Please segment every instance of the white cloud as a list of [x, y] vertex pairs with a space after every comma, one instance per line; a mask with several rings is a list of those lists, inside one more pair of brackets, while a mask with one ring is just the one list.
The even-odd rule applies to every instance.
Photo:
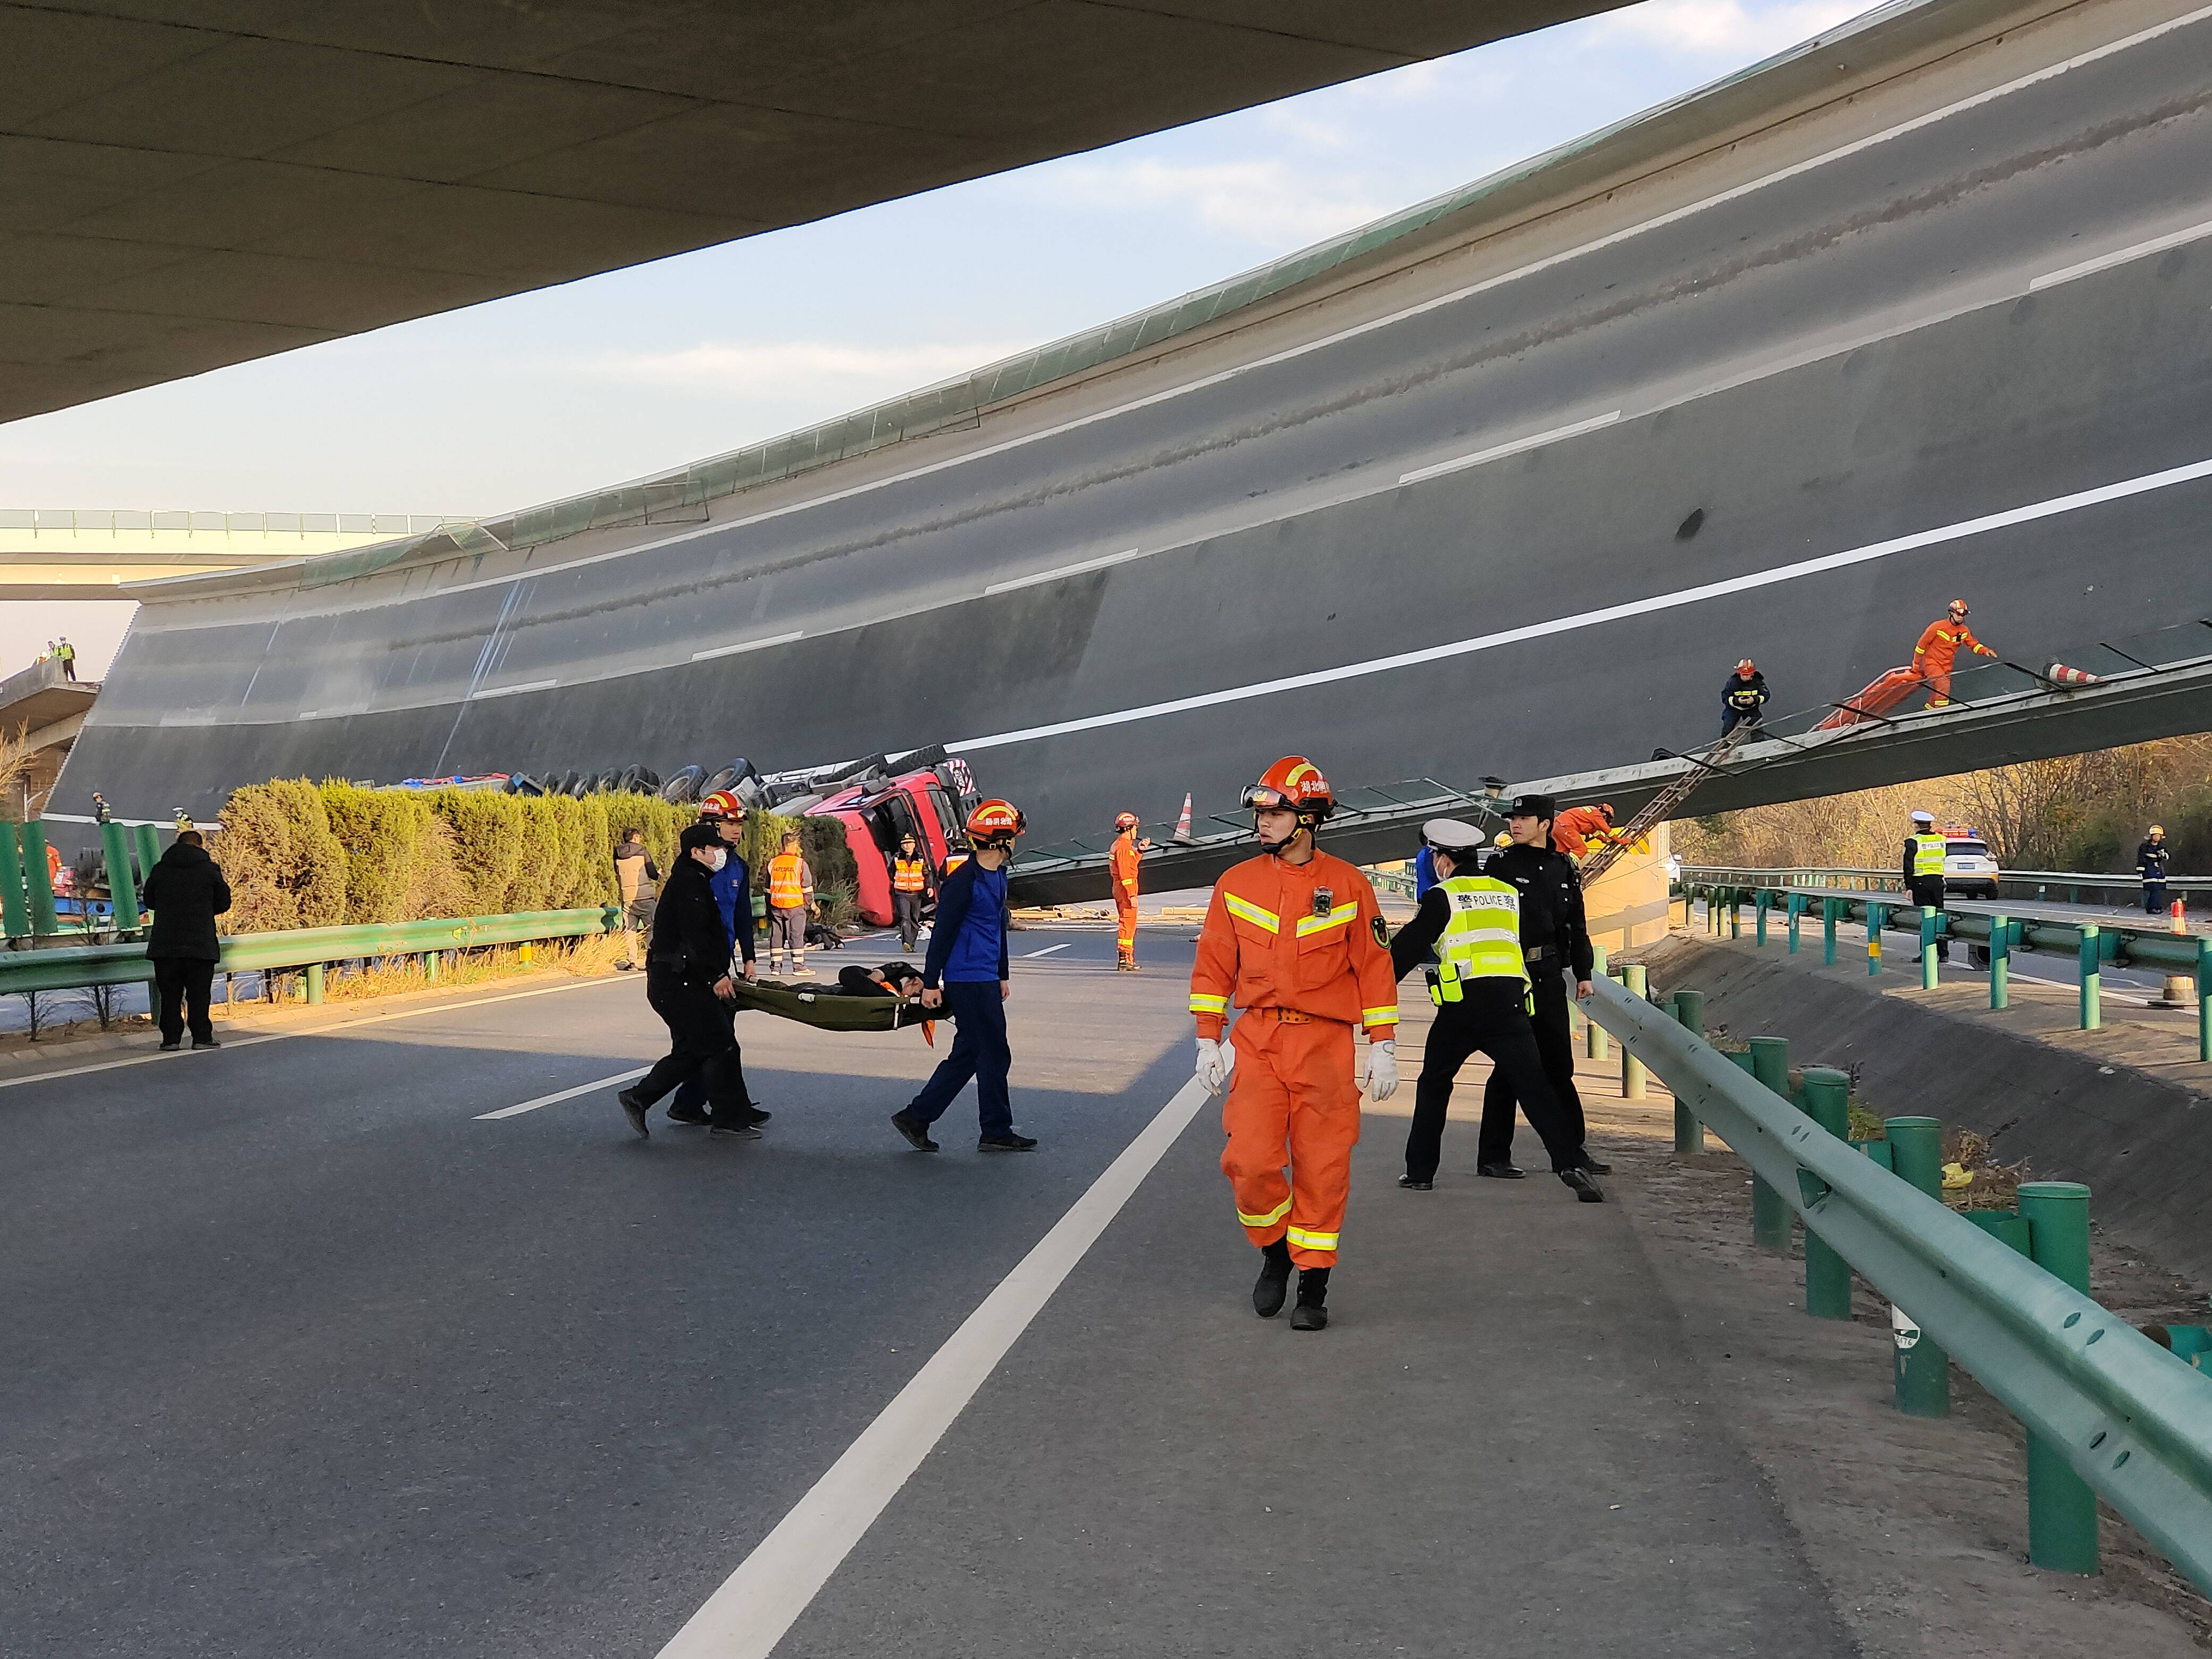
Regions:
[[1858, 15], [1865, 8], [1856, 0], [1787, 0], [1781, 4], [1747, 5], [1741, 0], [1646, 0], [1590, 20], [1585, 26], [1591, 45], [1635, 42], [1686, 55], [1724, 58], [1747, 64], [1773, 54]]
[[802, 339], [711, 342], [665, 352], [596, 354], [561, 362], [560, 369], [634, 383], [645, 382], [737, 396], [892, 395], [963, 374], [1036, 343], [988, 340], [879, 347]]
[[1402, 204], [1358, 179], [1316, 177], [1277, 157], [1212, 163], [1143, 159], [1064, 166], [1054, 171], [1050, 183], [1054, 201], [1091, 210], [1146, 208], [1187, 213], [1209, 229], [1271, 246], [1300, 246], [1369, 222]]

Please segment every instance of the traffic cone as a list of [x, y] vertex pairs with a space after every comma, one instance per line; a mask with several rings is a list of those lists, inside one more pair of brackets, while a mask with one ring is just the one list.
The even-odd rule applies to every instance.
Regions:
[[2185, 917], [2184, 900], [2176, 897], [2171, 903], [2169, 909], [2171, 932], [2177, 934], [2185, 933], [2188, 930]]
[[[2165, 975], [2160, 1006], [2179, 1007], [2188, 1006], [2195, 987], [2193, 975], [2169, 974]], [[2176, 934], [2185, 934], [2188, 931], [2185, 915], [2184, 902], [2177, 897], [2169, 905], [2170, 931]]]
[[2101, 683], [2101, 677], [2073, 668], [2054, 660], [2048, 664], [2045, 672], [2045, 678], [2054, 683], [2062, 685], [2090, 684]]
[[1187, 793], [1177, 822], [1173, 838], [1176, 842], [1188, 842], [1192, 840], [1191, 829], [1193, 805], [1191, 793]]

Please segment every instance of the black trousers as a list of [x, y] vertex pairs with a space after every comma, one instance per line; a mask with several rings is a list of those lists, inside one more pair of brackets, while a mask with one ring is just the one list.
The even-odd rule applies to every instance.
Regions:
[[197, 1044], [213, 1041], [210, 1012], [212, 980], [216, 963], [210, 959], [163, 957], [152, 958], [158, 1002], [158, 1024], [163, 1042], [181, 1042], [188, 1020], [192, 1039]]
[[[1541, 1069], [1554, 1103], [1561, 1135], [1571, 1141], [1577, 1164], [1583, 1158], [1587, 1125], [1575, 1079], [1574, 1054], [1565, 980], [1562, 975], [1537, 973], [1532, 975], [1533, 1015], [1529, 1022]], [[1525, 1095], [1502, 1067], [1495, 1067], [1486, 1085], [1478, 1146], [1478, 1164], [1510, 1162], [1516, 1103], [1542, 1137], [1542, 1128]]]
[[2166, 911], [2167, 905], [2166, 882], [2162, 878], [2144, 881], [2142, 888], [2145, 910], [2147, 914], [2156, 915]]
[[[672, 1091], [688, 1091], [693, 1101], [708, 1103], [714, 1122], [733, 1124], [742, 1121], [748, 1103], [734, 1031], [734, 1011], [707, 987], [647, 968], [647, 1001], [670, 1030], [672, 1048], [632, 1089], [647, 1108]], [[674, 1104], [684, 1104], [683, 1092]]]
[[923, 895], [920, 893], [895, 891], [892, 896], [895, 923], [903, 950], [911, 954], [917, 946]]
[[[1518, 985], [1502, 981], [1496, 991], [1469, 985], [1465, 1000], [1440, 1006], [1425, 1044], [1406, 1151], [1407, 1173], [1415, 1180], [1432, 1180], [1440, 1160], [1442, 1136], [1454, 1082], [1468, 1057], [1479, 1050], [1492, 1060], [1494, 1078], [1505, 1078], [1509, 1100], [1517, 1097], [1553, 1158], [1555, 1170], [1577, 1166], [1583, 1156], [1579, 1135], [1570, 1135], [1566, 1118], [1547, 1078], [1530, 1018], [1521, 1002]], [[1490, 1121], [1486, 1097], [1483, 1133], [1486, 1137]]]
[[[1932, 907], [1941, 912], [1945, 907], [1945, 885], [1943, 877], [1936, 877], [1911, 880], [1907, 883], [1907, 890], [1914, 907]], [[1948, 961], [1948, 939], [1939, 938], [1937, 947], [1938, 961]]]

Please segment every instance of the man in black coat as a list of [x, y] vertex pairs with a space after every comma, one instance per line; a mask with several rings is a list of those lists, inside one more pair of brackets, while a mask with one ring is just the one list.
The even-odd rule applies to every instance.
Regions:
[[1739, 661], [1733, 675], [1724, 683], [1722, 693], [1723, 721], [1720, 734], [1725, 738], [1739, 724], [1758, 724], [1763, 718], [1763, 708], [1771, 696], [1763, 675], [1748, 658]]
[[161, 1050], [173, 1051], [181, 1048], [188, 1016], [193, 1049], [217, 1048], [210, 1018], [212, 977], [221, 953], [215, 917], [228, 912], [233, 898], [223, 875], [206, 851], [199, 831], [185, 830], [145, 877], [141, 900], [155, 914], [147, 951], [155, 970]]
[[732, 1023], [725, 1005], [735, 994], [730, 975], [733, 945], [710, 882], [728, 855], [715, 823], [705, 819], [687, 828], [680, 837], [678, 859], [661, 888], [647, 953], [647, 1000], [671, 1030], [672, 1049], [640, 1081], [620, 1092], [618, 1099], [635, 1134], [648, 1138], [646, 1115], [652, 1105], [696, 1075], [705, 1084], [712, 1134], [757, 1139], [761, 1133], [747, 1105]]
[[[1523, 795], [1508, 807], [1509, 845], [1485, 863], [1481, 874], [1509, 882], [1520, 892], [1522, 942], [1534, 1000], [1533, 1021], [1539, 1054], [1565, 1121], [1566, 1136], [1577, 1149], [1585, 1146], [1585, 1119], [1576, 1084], [1573, 1047], [1568, 1017], [1569, 982], [1577, 999], [1590, 995], [1594, 955], [1587, 929], [1579, 875], [1573, 860], [1552, 846], [1551, 831], [1557, 808], [1550, 796]], [[1510, 1161], [1516, 1099], [1511, 1083], [1502, 1072], [1494, 1068], [1486, 1085], [1477, 1152], [1478, 1174], [1496, 1178], [1519, 1178], [1522, 1173]], [[1580, 1167], [1599, 1174], [1610, 1173], [1610, 1167], [1580, 1152]]]

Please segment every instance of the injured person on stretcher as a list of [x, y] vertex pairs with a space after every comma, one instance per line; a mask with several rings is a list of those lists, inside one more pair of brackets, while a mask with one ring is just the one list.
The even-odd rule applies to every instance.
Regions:
[[923, 985], [921, 971], [909, 963], [894, 961], [874, 969], [856, 965], [841, 969], [836, 992], [805, 984], [787, 984], [772, 981], [732, 981], [735, 1007], [765, 1012], [831, 1031], [889, 1031], [921, 1024], [927, 1037], [939, 1012], [924, 1010], [917, 1001]]

